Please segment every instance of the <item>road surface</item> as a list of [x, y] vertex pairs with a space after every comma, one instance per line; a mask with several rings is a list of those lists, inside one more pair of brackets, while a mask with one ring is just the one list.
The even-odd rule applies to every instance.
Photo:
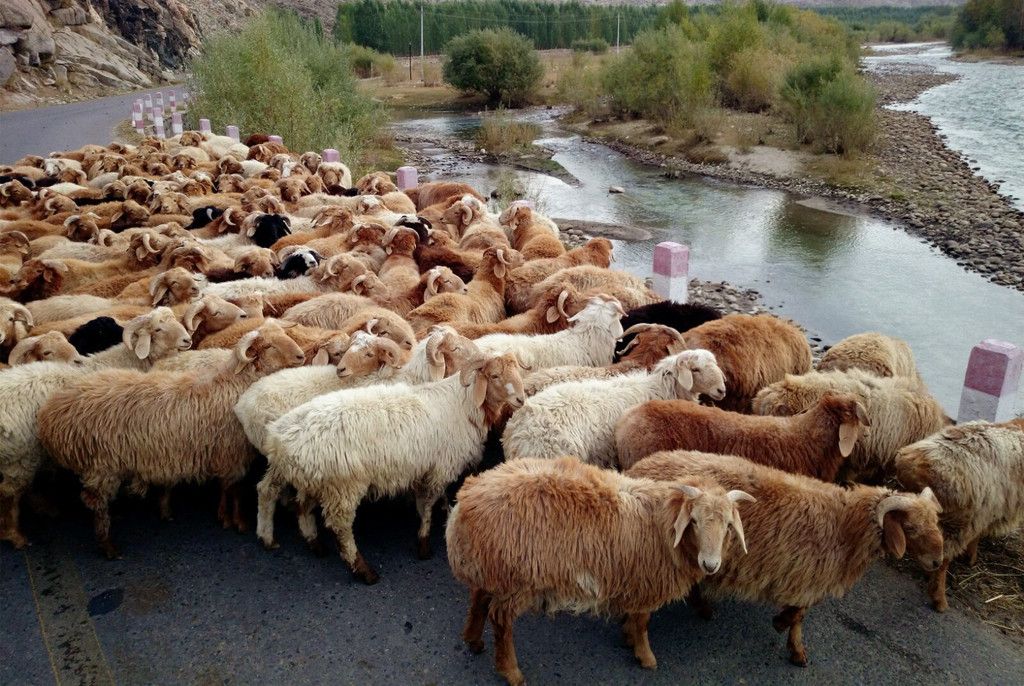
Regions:
[[87, 143], [105, 144], [113, 139], [113, 128], [122, 121], [130, 118], [132, 104], [135, 99], [156, 90], [119, 95], [93, 100], [28, 110], [0, 113], [0, 164], [8, 164], [27, 154], [45, 155], [52, 151], [76, 149]]
[[[0, 543], [0, 684], [149, 684], [239, 683], [496, 684], [490, 628], [486, 655], [471, 655], [459, 638], [468, 595], [447, 569], [440, 524], [434, 528], [435, 557], [427, 562], [414, 559], [415, 513], [403, 500], [362, 507], [355, 532], [364, 555], [383, 575], [373, 588], [353, 582], [334, 550], [325, 558], [314, 557], [303, 547], [292, 517], [279, 513], [277, 551], [263, 551], [254, 535], [223, 531], [216, 523], [216, 493], [191, 486], [175, 491], [175, 521], [160, 523], [155, 502], [122, 497], [114, 507], [113, 534], [125, 557], [110, 563], [96, 553], [89, 518], [73, 489], [56, 492], [63, 512], [52, 518], [23, 507], [26, 532], [35, 544], [21, 552]], [[976, 684], [1024, 684], [1024, 649], [954, 606], [944, 616], [932, 612], [926, 604], [921, 575], [908, 575], [879, 562], [848, 596], [811, 609], [804, 629], [811, 664], [804, 670], [787, 664], [784, 638], [770, 627], [775, 608], [724, 603], [713, 622], [700, 621], [681, 602], [663, 609], [652, 618], [649, 636], [660, 666], [654, 673], [639, 669], [614, 623], [585, 617], [523, 617], [514, 628], [521, 669], [533, 684], [825, 683]], [[0, 161], [110, 139], [111, 127], [129, 111], [134, 94], [92, 102], [0, 115]]]

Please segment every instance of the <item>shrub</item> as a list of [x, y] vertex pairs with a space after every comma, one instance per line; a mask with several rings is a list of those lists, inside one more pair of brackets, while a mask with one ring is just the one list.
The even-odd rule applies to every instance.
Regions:
[[788, 72], [781, 94], [784, 113], [794, 125], [798, 141], [812, 144], [823, 151], [848, 155], [867, 148], [873, 139], [875, 94], [874, 89], [836, 56], [828, 60], [816, 60], [799, 64]]
[[596, 54], [602, 54], [607, 52], [609, 48], [608, 42], [601, 38], [592, 38], [588, 39], [577, 39], [572, 42], [571, 47], [574, 52], [588, 52]]
[[423, 68], [423, 74], [424, 86], [432, 87], [441, 85], [443, 81], [441, 66], [433, 62], [427, 62]]
[[473, 31], [450, 41], [445, 48], [444, 79], [460, 91], [484, 94], [492, 104], [517, 105], [526, 102], [535, 91], [544, 72], [530, 40], [504, 27], [498, 30], [483, 30]]
[[749, 48], [734, 54], [724, 79], [722, 97], [724, 103], [751, 112], [758, 112], [771, 108], [784, 79], [789, 65], [786, 59], [777, 53], [761, 48]]
[[588, 117], [595, 117], [602, 113], [605, 108], [602, 103], [603, 99], [602, 76], [601, 67], [594, 60], [578, 59], [582, 54], [575, 52], [571, 65], [559, 75], [556, 85], [554, 97], [558, 102], [571, 105]]
[[1002, 50], [1024, 49], [1024, 23], [1021, 19], [1024, 15], [1024, 0], [969, 0], [960, 10], [952, 30], [951, 41], [956, 48]]
[[681, 29], [670, 27], [640, 34], [629, 52], [610, 62], [603, 74], [602, 81], [613, 107], [618, 113], [646, 117], [665, 122], [677, 119], [685, 120], [698, 110], [709, 106], [712, 101], [712, 75], [701, 45], [690, 42]]
[[498, 155], [528, 149], [541, 134], [541, 129], [538, 125], [528, 122], [522, 122], [509, 119], [501, 110], [492, 115], [484, 117], [476, 137], [477, 146], [491, 154]]
[[317, 36], [313, 28], [292, 14], [271, 10], [256, 17], [238, 32], [215, 34], [205, 42], [200, 54], [191, 63], [193, 101], [189, 107], [191, 126], [199, 116], [208, 117], [216, 128], [235, 123], [245, 133], [277, 133], [294, 151], [336, 147], [353, 159], [373, 137], [383, 117], [383, 111], [368, 98], [357, 91], [345, 48]]
[[397, 70], [397, 64], [395, 59], [392, 55], [378, 52], [370, 48], [358, 45], [352, 44], [347, 46], [348, 54], [354, 73], [360, 78], [369, 78], [378, 76], [391, 77]]

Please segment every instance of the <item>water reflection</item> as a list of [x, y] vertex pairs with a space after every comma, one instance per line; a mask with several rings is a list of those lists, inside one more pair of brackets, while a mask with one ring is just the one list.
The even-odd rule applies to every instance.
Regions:
[[807, 267], [815, 269], [819, 274], [827, 273], [832, 262], [842, 258], [843, 253], [853, 248], [856, 242], [859, 218], [837, 214], [806, 206], [785, 195], [776, 201], [767, 213], [765, 225], [767, 259], [774, 261], [782, 260], [789, 255], [796, 255]]

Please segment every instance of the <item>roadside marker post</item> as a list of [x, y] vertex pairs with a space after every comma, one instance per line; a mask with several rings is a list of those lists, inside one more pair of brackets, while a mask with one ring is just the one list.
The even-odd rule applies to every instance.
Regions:
[[653, 290], [659, 295], [675, 302], [686, 303], [688, 299], [688, 272], [689, 250], [687, 246], [674, 242], [666, 241], [656, 245], [653, 257]]
[[322, 161], [329, 163], [335, 163], [340, 161], [340, 154], [338, 150], [330, 148], [322, 150]]
[[151, 121], [153, 120], [153, 102], [152, 98], [150, 94], [146, 94], [143, 99], [144, 105], [144, 110], [146, 114]]
[[170, 111], [173, 113], [177, 111], [176, 95], [175, 91], [171, 90], [168, 96], [168, 103]]
[[205, 133], [207, 134], [212, 133], [212, 130], [210, 120], [207, 118], [201, 118], [199, 121], [199, 129], [201, 133]]
[[957, 420], [961, 422], [977, 420], [996, 422], [1008, 421], [1014, 417], [1014, 407], [1024, 365], [1024, 350], [1010, 343], [993, 339], [985, 339], [972, 349], [966, 371]]
[[172, 135], [181, 135], [183, 131], [183, 125], [182, 114], [179, 112], [172, 112]]
[[268, 136], [269, 142], [280, 144], [283, 144], [283, 139], [281, 136], [275, 135], [270, 135]]
[[239, 128], [235, 125], [228, 125], [226, 128], [226, 136], [232, 139], [236, 142], [240, 142], [240, 135]]
[[415, 166], [404, 166], [397, 169], [397, 187], [402, 191], [418, 186], [418, 172]]

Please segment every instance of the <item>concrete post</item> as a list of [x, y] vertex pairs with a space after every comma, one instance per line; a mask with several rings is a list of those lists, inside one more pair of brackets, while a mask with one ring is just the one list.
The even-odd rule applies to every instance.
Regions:
[[168, 102], [169, 108], [172, 113], [177, 111], [176, 95], [175, 91], [171, 90], [168, 96]]
[[688, 269], [689, 247], [673, 242], [662, 242], [655, 247], [653, 259], [653, 289], [658, 295], [679, 303], [686, 303], [688, 299]]
[[416, 168], [412, 166], [404, 166], [397, 169], [397, 185], [399, 189], [403, 191], [418, 186], [418, 172]]
[[331, 163], [340, 161], [340, 154], [338, 150], [329, 148], [322, 151], [322, 161], [325, 162]]
[[212, 130], [210, 120], [206, 118], [201, 118], [199, 121], [199, 129], [201, 133], [212, 133]]
[[152, 98], [150, 94], [146, 94], [143, 99], [144, 105], [144, 110], [148, 117], [152, 121], [153, 119], [153, 102]]
[[958, 422], [977, 420], [1000, 422], [1012, 419], [1014, 415], [1014, 408], [1024, 363], [1024, 351], [1011, 343], [986, 338], [972, 349], [967, 367], [958, 415]]
[[239, 142], [240, 140], [240, 135], [239, 128], [234, 125], [227, 125], [225, 135], [233, 139], [234, 141]]
[[275, 135], [269, 135], [268, 137], [269, 141], [274, 143], [283, 144], [283, 139], [281, 136]]
[[173, 112], [171, 117], [172, 121], [172, 135], [178, 135], [182, 134], [183, 130], [183, 126], [182, 115], [180, 112]]

